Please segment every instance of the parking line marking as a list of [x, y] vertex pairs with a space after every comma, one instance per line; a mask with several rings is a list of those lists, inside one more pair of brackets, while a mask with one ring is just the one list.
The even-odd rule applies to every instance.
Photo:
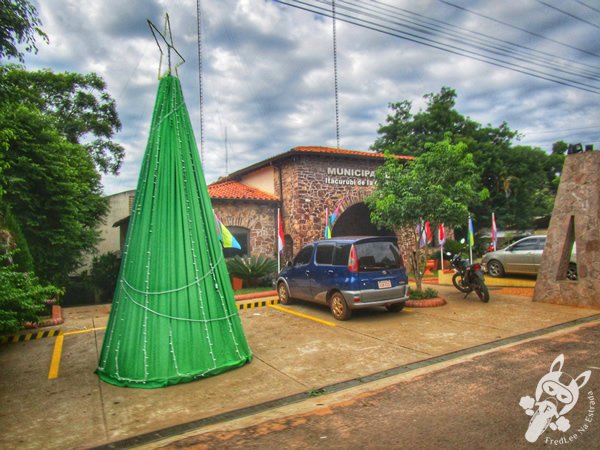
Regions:
[[56, 338], [55, 344], [52, 357], [49, 371], [48, 375], [48, 379], [50, 380], [58, 378], [58, 374], [62, 352], [62, 348], [64, 340], [64, 334], [59, 334]]
[[51, 380], [58, 378], [59, 371], [61, 358], [62, 354], [62, 349], [64, 341], [64, 336], [85, 333], [98, 330], [103, 330], [107, 327], [100, 327], [96, 328], [93, 328], [62, 333], [57, 336], [55, 343], [52, 357], [48, 375], [48, 379]]
[[326, 325], [336, 327], [334, 326], [338, 326], [334, 323], [301, 313], [294, 311], [275, 305], [268, 305], [269, 307], [294, 315], [307, 319], [315, 321]]
[[71, 335], [84, 333], [99, 330], [103, 330], [107, 328], [105, 327], [96, 327], [98, 328], [94, 328], [79, 330], [62, 333], [65, 335]]

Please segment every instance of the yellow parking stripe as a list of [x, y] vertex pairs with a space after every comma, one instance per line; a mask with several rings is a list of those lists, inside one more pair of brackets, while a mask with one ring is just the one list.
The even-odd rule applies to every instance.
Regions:
[[96, 328], [87, 329], [72, 331], [63, 333], [65, 334], [63, 335], [71, 335], [84, 333], [99, 330], [103, 330], [107, 327], [98, 327]]
[[273, 305], [268, 305], [269, 307], [294, 315], [307, 319], [320, 323], [330, 326], [336, 327], [336, 324], [328, 321], [322, 320], [312, 316], [307, 315], [287, 309], [279, 306]]
[[62, 352], [62, 348], [64, 340], [64, 334], [59, 334], [56, 338], [55, 344], [48, 375], [49, 380], [57, 378], [59, 369]]
[[49, 371], [48, 375], [48, 379], [50, 380], [58, 378], [59, 371], [63, 344], [65, 335], [71, 335], [84, 333], [99, 330], [103, 330], [107, 327], [99, 327], [95, 328], [73, 331], [59, 334], [56, 338], [55, 344], [52, 357]]

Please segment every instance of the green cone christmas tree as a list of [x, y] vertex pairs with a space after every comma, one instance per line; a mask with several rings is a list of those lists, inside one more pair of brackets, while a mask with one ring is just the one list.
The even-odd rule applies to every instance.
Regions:
[[241, 324], [217, 232], [213, 213], [191, 125], [178, 78], [168, 74], [160, 80], [147, 147], [140, 174], [118, 281], [97, 371], [102, 380], [118, 386], [153, 388], [185, 382], [217, 374], [243, 365], [251, 360], [251, 354]]

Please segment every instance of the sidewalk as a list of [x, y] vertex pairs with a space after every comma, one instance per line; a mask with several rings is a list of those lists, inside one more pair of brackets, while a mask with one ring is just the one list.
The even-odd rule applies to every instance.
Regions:
[[[600, 421], [595, 412], [600, 393], [600, 369], [596, 367], [600, 357], [600, 323], [585, 325], [472, 357], [461, 358], [450, 365], [439, 364], [436, 369], [399, 375], [382, 382], [340, 393], [325, 395], [281, 408], [267, 415], [246, 417], [239, 420], [216, 424], [169, 439], [153, 443], [142, 448], [286, 448], [290, 449], [325, 448], [382, 448], [459, 449], [478, 448], [501, 449], [525, 449], [567, 443], [572, 450], [597, 448], [600, 438]], [[535, 446], [527, 442], [525, 435], [530, 419], [518, 403], [523, 396], [533, 396], [540, 377], [546, 375], [559, 347], [564, 353], [565, 372], [577, 376], [581, 371], [591, 368], [592, 373], [572, 411], [566, 417], [572, 426], [566, 433], [548, 428], [538, 439]]]
[[[352, 385], [368, 385], [376, 379], [382, 380], [399, 370], [409, 370], [413, 367], [428, 367], [439, 358], [454, 358], [462, 351], [480, 352], [486, 346], [495, 346], [517, 341], [554, 326], [600, 320], [600, 310], [534, 303], [529, 296], [504, 294], [500, 289], [492, 288], [490, 302], [484, 305], [472, 296], [466, 298], [452, 287], [436, 286], [448, 304], [439, 308], [409, 309], [397, 314], [389, 314], [384, 309], [360, 311], [350, 321], [333, 323], [329, 311], [323, 307], [302, 303], [284, 307], [260, 306], [241, 310], [240, 315], [254, 358], [250, 364], [222, 375], [168, 388], [152, 390], [118, 388], [101, 382], [94, 373], [110, 306], [70, 308], [64, 310], [65, 323], [60, 327], [65, 335], [58, 378], [48, 380], [48, 374], [55, 347], [56, 338], [0, 345], [0, 396], [3, 406], [0, 412], [0, 448], [61, 448], [88, 447], [143, 436], [130, 442], [148, 442], [187, 427], [193, 429], [255, 411], [265, 414], [275, 405], [303, 400], [334, 385], [342, 393]], [[265, 300], [246, 300], [239, 305], [275, 301], [275, 296]], [[317, 318], [323, 323], [287, 313], [286, 311]]]

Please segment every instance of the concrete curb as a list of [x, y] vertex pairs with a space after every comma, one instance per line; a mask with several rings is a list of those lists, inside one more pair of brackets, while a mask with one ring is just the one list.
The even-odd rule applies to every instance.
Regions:
[[273, 290], [271, 291], [258, 292], [254, 293], [246, 294], [235, 295], [234, 297], [236, 301], [241, 301], [260, 298], [270, 297], [275, 296], [277, 295], [277, 291]]
[[436, 307], [445, 305], [447, 303], [445, 299], [441, 297], [437, 297], [430, 299], [412, 300], [408, 300], [404, 303], [406, 307], [419, 308]]

